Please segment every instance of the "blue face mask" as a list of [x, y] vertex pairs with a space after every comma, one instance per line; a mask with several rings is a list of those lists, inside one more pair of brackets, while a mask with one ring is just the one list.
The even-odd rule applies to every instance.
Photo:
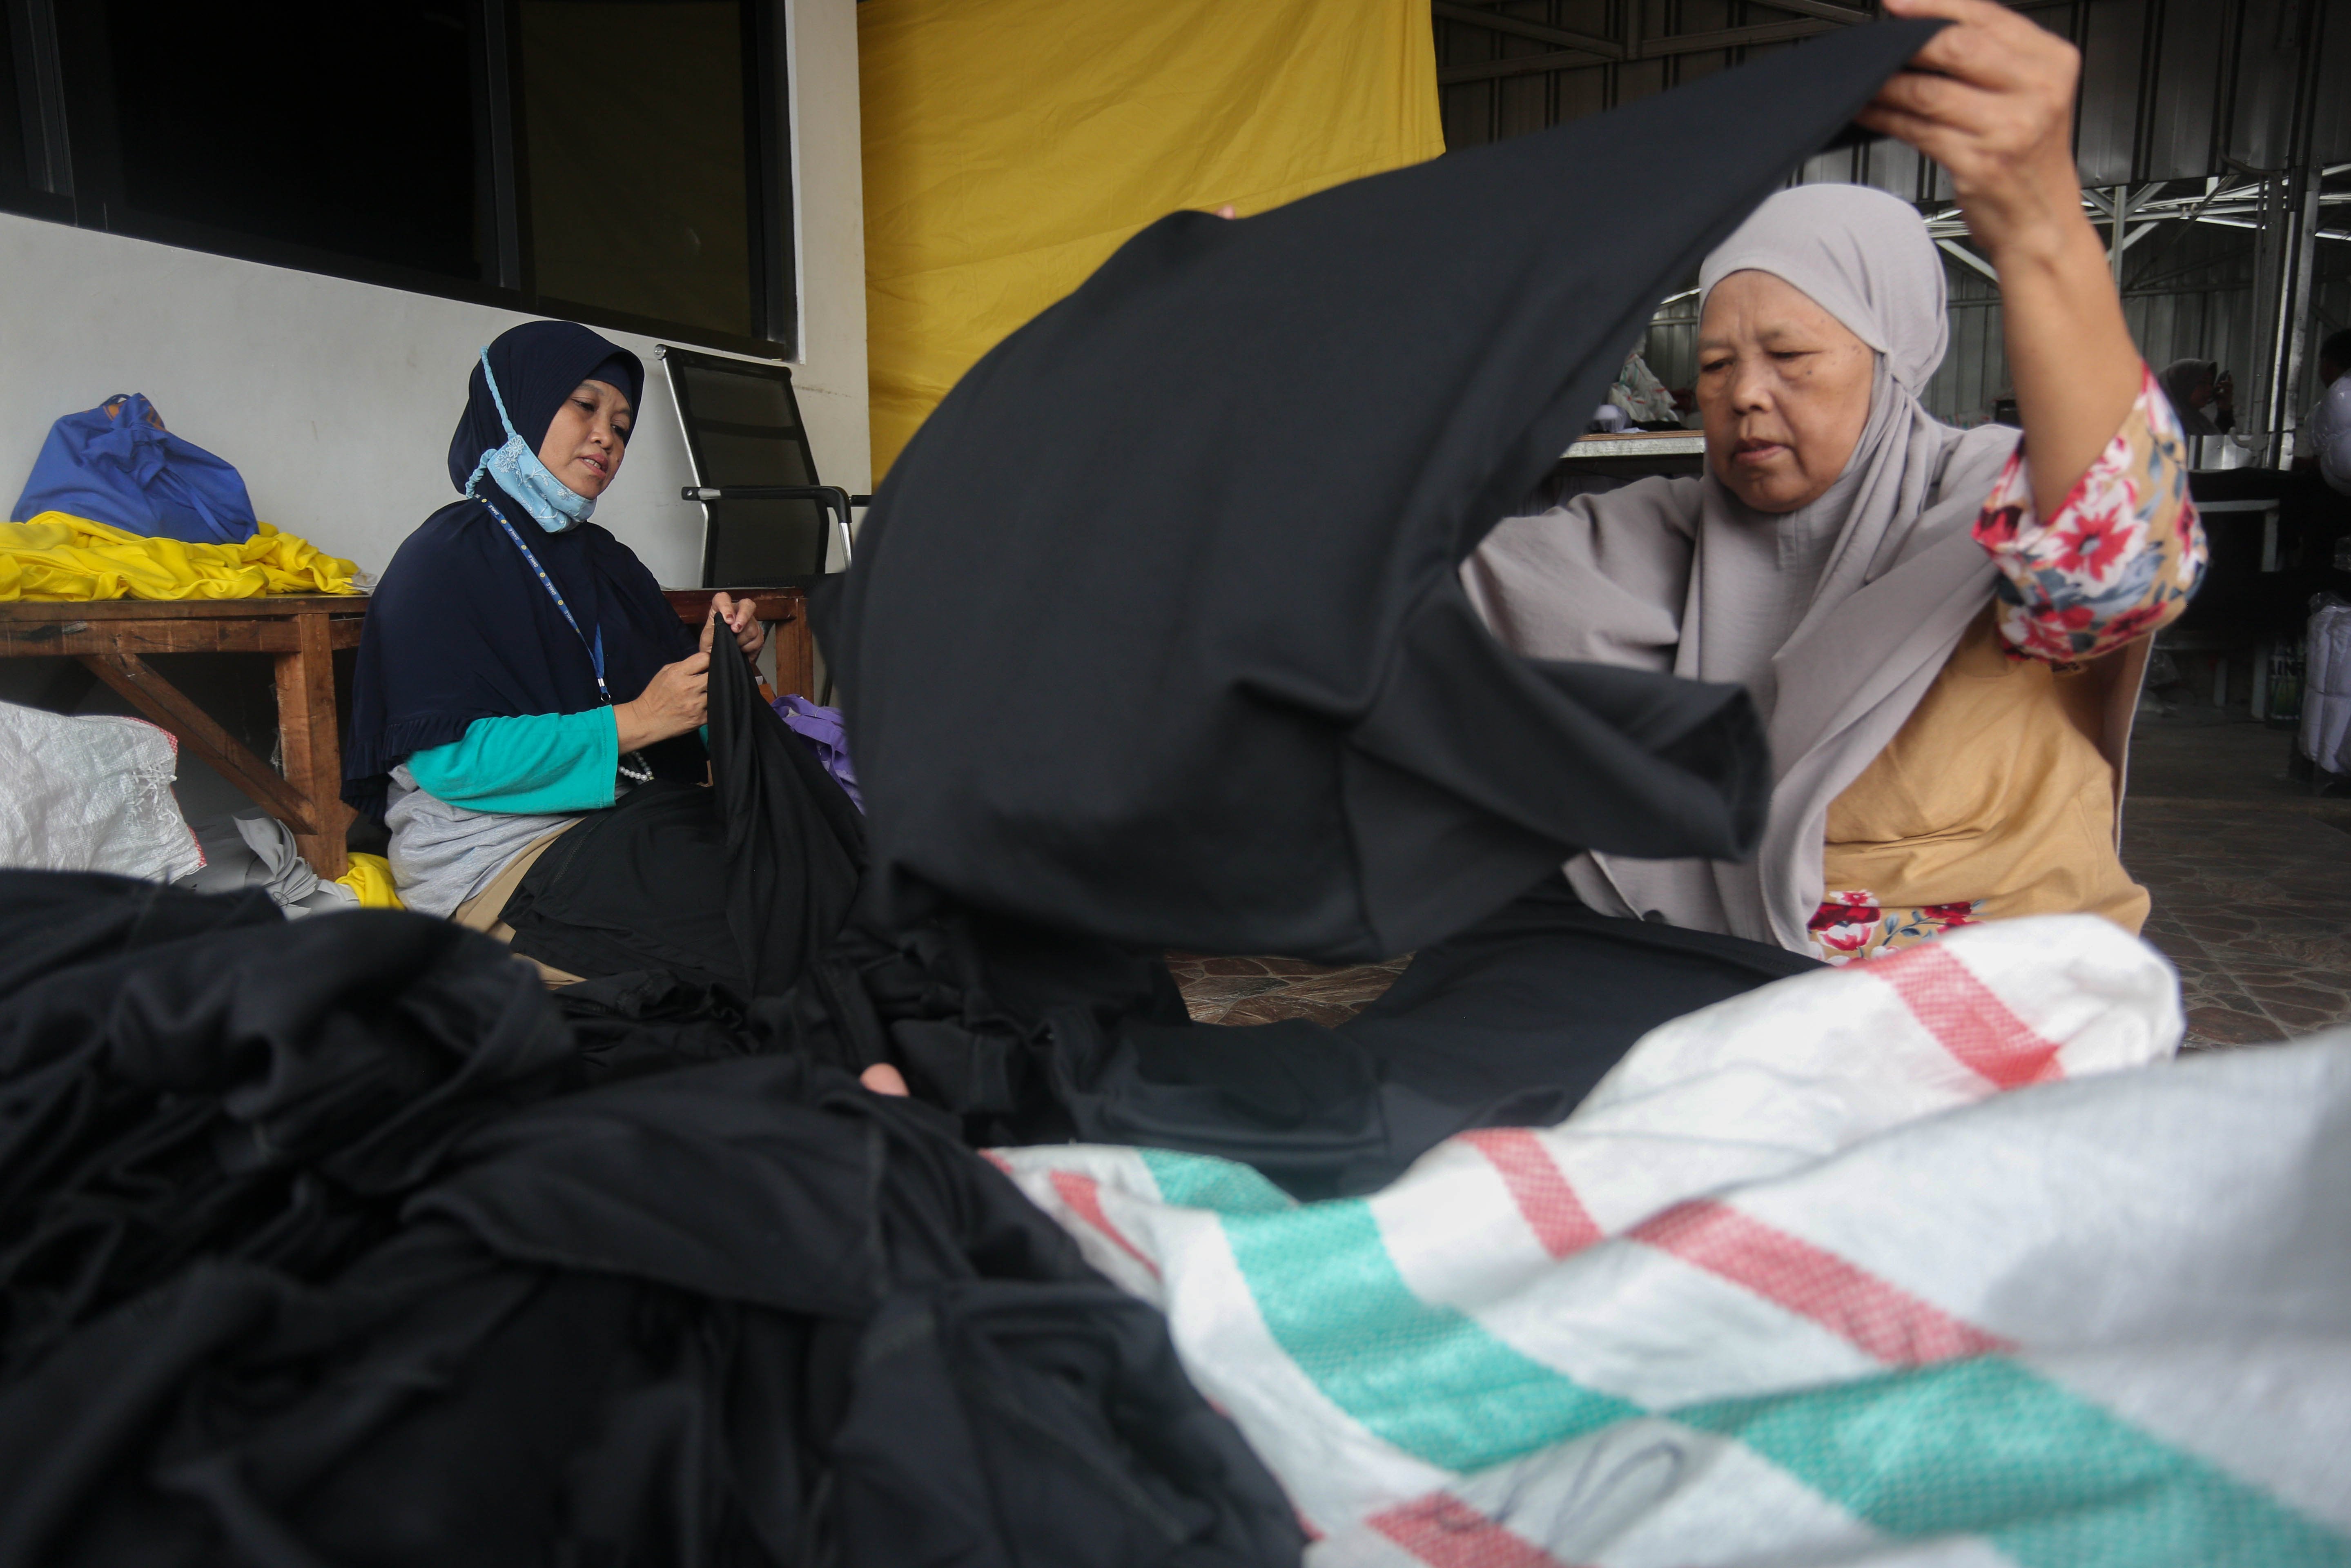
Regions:
[[506, 410], [485, 348], [481, 354], [485, 378], [508, 440], [500, 447], [483, 454], [465, 486], [465, 495], [476, 496], [475, 485], [486, 472], [524, 507], [547, 533], [561, 533], [592, 517], [594, 498], [578, 495], [558, 478], [516, 431]]

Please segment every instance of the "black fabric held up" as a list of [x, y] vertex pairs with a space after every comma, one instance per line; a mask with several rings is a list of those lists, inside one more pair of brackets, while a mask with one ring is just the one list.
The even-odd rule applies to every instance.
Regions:
[[745, 660], [715, 658], [708, 685], [711, 788], [659, 781], [632, 789], [608, 810], [591, 814], [558, 839], [530, 869], [503, 911], [515, 950], [580, 977], [602, 978], [651, 969], [741, 998], [783, 994], [830, 944], [855, 898], [863, 864], [862, 815], [810, 750], [760, 698]]
[[[953, 1563], [1198, 1565], [1296, 1563], [1301, 1538], [1280, 1489], [1183, 1377], [1158, 1316], [1089, 1271], [1063, 1231], [956, 1140], [946, 1117], [790, 1055], [728, 1059], [661, 1031], [580, 1051], [531, 974], [487, 939], [416, 915], [371, 913], [262, 924], [249, 901], [201, 898], [108, 878], [0, 873], [0, 954], [44, 956], [0, 971], [0, 1564], [676, 1563], [680, 1564], [895, 1564], [912, 1542]], [[658, 1015], [677, 981], [605, 987]], [[928, 1463], [949, 1448], [977, 1458], [950, 1475]]]
[[1143, 230], [1081, 287], [990, 351], [935, 410], [880, 487], [830, 632], [865, 789], [875, 862], [979, 908], [1148, 947], [1366, 959], [1437, 941], [1506, 903], [1579, 847], [1644, 856], [1741, 855], [1761, 829], [1770, 771], [1745, 694], [1632, 672], [1520, 661], [1484, 633], [1454, 569], [1564, 449], [1661, 295], [1802, 160], [1827, 142], [1937, 24], [1903, 22], [1848, 29], [1601, 116], [1344, 185], [1239, 222], [1177, 213]]

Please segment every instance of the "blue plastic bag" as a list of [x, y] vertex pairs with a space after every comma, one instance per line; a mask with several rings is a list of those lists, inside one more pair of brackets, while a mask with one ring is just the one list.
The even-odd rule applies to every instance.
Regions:
[[168, 432], [144, 394], [117, 394], [97, 408], [57, 419], [10, 517], [20, 522], [49, 509], [105, 523], [139, 534], [167, 537], [194, 543], [241, 543], [257, 532], [257, 520], [245, 484], [233, 465]]

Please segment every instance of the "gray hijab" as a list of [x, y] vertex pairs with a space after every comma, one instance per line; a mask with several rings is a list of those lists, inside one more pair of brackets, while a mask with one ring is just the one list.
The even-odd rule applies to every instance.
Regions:
[[1995, 571], [1970, 528], [2019, 436], [2002, 426], [1963, 431], [1936, 422], [1917, 401], [1947, 346], [1943, 267], [1915, 209], [1865, 186], [1806, 185], [1775, 193], [1704, 263], [1702, 294], [1736, 270], [1764, 270], [1801, 289], [1878, 353], [1870, 414], [1846, 469], [1823, 497], [1795, 512], [1768, 515], [1745, 507], [1709, 470], [1702, 479], [1653, 479], [1499, 525], [1462, 569], [1468, 589], [1497, 637], [1529, 657], [1631, 664], [1750, 686], [1766, 720], [1777, 782], [1758, 856], [1745, 864], [1583, 855], [1567, 868], [1580, 894], [1594, 907], [1811, 951], [1805, 926], [1823, 896], [1823, 843], [1829, 804], [1891, 740], [1990, 598]]

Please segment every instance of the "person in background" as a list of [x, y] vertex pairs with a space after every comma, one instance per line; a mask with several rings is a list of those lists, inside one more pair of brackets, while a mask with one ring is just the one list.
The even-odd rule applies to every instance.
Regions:
[[[2339, 496], [2351, 496], [2351, 377], [2338, 375], [2328, 378], [2328, 387], [2304, 422], [2304, 434], [2297, 439], [2295, 465], [2315, 465], [2327, 486]], [[2304, 455], [2304, 440], [2309, 443]]]
[[[589, 516], [620, 471], [643, 394], [643, 371], [638, 357], [574, 322], [537, 321], [509, 329], [480, 352], [447, 456], [447, 476], [461, 498], [434, 513], [401, 545], [372, 597], [357, 660], [342, 798], [390, 829], [389, 862], [406, 906], [512, 939], [501, 915], [525, 877], [562, 834], [637, 790], [703, 785], [709, 765], [702, 737], [712, 642], [756, 656], [765, 634], [749, 604], [721, 593], [699, 635], [682, 624], [637, 555]], [[684, 884], [653, 935], [684, 954], [731, 946], [719, 908], [721, 878], [678, 863], [670, 867]], [[542, 963], [551, 983], [580, 977]]]
[[2343, 329], [2331, 333], [2321, 341], [2316, 355], [2316, 364], [2322, 390], [2332, 386], [2351, 366], [2351, 329]]
[[2328, 402], [2328, 394], [2347, 369], [2351, 369], [2351, 328], [2332, 332], [2320, 343], [2316, 355], [2317, 393], [2296, 429], [2291, 466], [2299, 470], [2308, 470], [2320, 465], [2320, 445], [2314, 424]]
[[2212, 361], [2185, 358], [2170, 362], [2158, 379], [2179, 420], [2182, 434], [2191, 438], [2223, 434], [2234, 429], [2233, 379]]
[[2350, 589], [2341, 574], [2351, 570], [2351, 328], [2330, 332], [2319, 344], [2315, 355], [2318, 392], [2294, 433], [2290, 476], [2280, 515], [2283, 573], [2263, 574], [2267, 616], [2273, 634], [2283, 638], [2304, 626], [2314, 595]]
[[1582, 855], [1566, 868], [1576, 894], [1599, 913], [1732, 935], [1835, 962], [1870, 956], [1983, 920], [2050, 913], [2094, 913], [2136, 933], [2149, 902], [2121, 864], [2116, 841], [2120, 768], [2151, 632], [2178, 615], [2200, 579], [2206, 551], [2188, 491], [2180, 423], [2133, 345], [2100, 237], [2082, 214], [2071, 142], [2077, 51], [1993, 0], [1885, 0], [1890, 14], [1952, 19], [1858, 118], [1943, 164], [1975, 237], [1998, 269], [2022, 429], [1946, 426], [1918, 402], [1949, 340], [1942, 259], [1915, 207], [1870, 187], [1809, 183], [1773, 194], [1704, 262], [1697, 362], [1708, 452], [1703, 478], [1653, 478], [1499, 524], [1461, 569], [1466, 588], [1497, 637], [1529, 657], [1619, 664], [1748, 686], [1767, 728], [1776, 779], [1760, 851], [1749, 863]]

